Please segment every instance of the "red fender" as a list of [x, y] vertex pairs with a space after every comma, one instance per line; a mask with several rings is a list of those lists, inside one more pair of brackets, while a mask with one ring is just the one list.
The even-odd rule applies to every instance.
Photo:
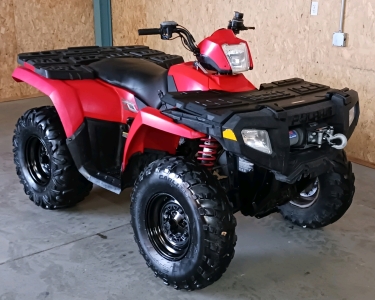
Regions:
[[174, 155], [180, 139], [180, 137], [191, 139], [201, 138], [205, 136], [205, 134], [194, 130], [184, 125], [175, 123], [172, 119], [162, 114], [158, 109], [147, 107], [139, 111], [132, 124], [128, 135], [123, 158], [122, 171], [124, 169], [132, 155], [138, 152], [143, 153], [145, 149], [150, 149], [164, 151]]
[[[82, 123], [84, 119], [84, 116], [80, 101], [74, 89], [65, 83], [65, 81], [48, 79], [41, 76], [29, 69], [22, 67], [17, 67], [12, 75], [13, 79], [18, 82], [25, 82], [39, 90], [50, 97], [61, 119], [67, 137], [72, 135]], [[69, 99], [69, 104], [66, 103], [66, 99]]]

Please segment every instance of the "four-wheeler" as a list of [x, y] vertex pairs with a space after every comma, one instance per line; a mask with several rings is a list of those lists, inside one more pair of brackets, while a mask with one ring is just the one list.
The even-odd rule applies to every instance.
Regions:
[[262, 84], [258, 90], [242, 73], [254, 67], [248, 43], [236, 36], [242, 31], [255, 28], [244, 26], [242, 13], [237, 12], [227, 27], [216, 31], [197, 45], [191, 33], [185, 28], [172, 21], [162, 22], [159, 28], [139, 29], [139, 35], [158, 35], [164, 40], [180, 37], [184, 47], [195, 54], [196, 61], [185, 63], [181, 56], [168, 54], [142, 46], [82, 47], [18, 54], [19, 66], [14, 72], [13, 79], [32, 85], [50, 97], [54, 105], [30, 109], [17, 122], [13, 141], [16, 170], [26, 193], [35, 204], [46, 209], [64, 208], [76, 204], [89, 194], [93, 183], [116, 193], [133, 186], [131, 198], [131, 216], [135, 240], [146, 263], [164, 283], [178, 289], [192, 290], [206, 287], [220, 278], [234, 256], [236, 220], [234, 214], [239, 211], [246, 216], [264, 217], [274, 212], [280, 212], [286, 220], [303, 227], [316, 228], [333, 223], [342, 217], [351, 204], [354, 193], [354, 174], [343, 149], [356, 127], [359, 116], [358, 93], [347, 88], [338, 89], [294, 78]]

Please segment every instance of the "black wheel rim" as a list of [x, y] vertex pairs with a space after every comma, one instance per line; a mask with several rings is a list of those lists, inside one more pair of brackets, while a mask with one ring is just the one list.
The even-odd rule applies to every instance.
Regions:
[[178, 260], [182, 259], [188, 250], [191, 242], [191, 238], [188, 217], [179, 202], [171, 195], [163, 193], [160, 193], [153, 196], [148, 203], [146, 210], [146, 229], [150, 240], [156, 250], [160, 255], [169, 260]]
[[46, 186], [49, 182], [51, 173], [50, 160], [48, 152], [46, 148], [45, 143], [42, 139], [36, 136], [32, 136], [27, 140], [25, 150], [26, 167], [29, 174], [35, 183], [39, 185]]

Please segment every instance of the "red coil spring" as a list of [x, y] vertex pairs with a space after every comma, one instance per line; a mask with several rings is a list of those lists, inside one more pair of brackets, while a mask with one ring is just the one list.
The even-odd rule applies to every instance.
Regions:
[[219, 144], [215, 139], [210, 136], [203, 138], [200, 139], [202, 143], [198, 146], [203, 149], [199, 151], [198, 150], [197, 160], [201, 162], [201, 166], [202, 165], [210, 169], [214, 166], [214, 163], [216, 160], [217, 149], [219, 148]]

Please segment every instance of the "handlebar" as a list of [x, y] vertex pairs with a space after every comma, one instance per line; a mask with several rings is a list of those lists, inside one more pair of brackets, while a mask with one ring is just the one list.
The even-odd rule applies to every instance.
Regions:
[[[183, 44], [186, 49], [194, 53], [195, 57], [200, 55], [200, 51], [195, 42], [194, 38], [188, 30], [182, 26], [173, 21], [165, 21], [160, 24], [160, 28], [149, 28], [139, 29], [138, 32], [139, 35], [160, 35], [162, 40], [168, 40], [172, 39], [172, 36], [175, 32], [180, 37]], [[243, 21], [243, 13], [235, 12], [234, 19], [230, 20], [227, 28], [232, 30], [236, 34], [243, 30], [255, 29], [255, 27], [248, 27], [244, 26]]]
[[161, 33], [161, 29], [159, 28], [148, 28], [144, 29], [139, 29], [138, 32], [139, 35], [160, 35]]
[[160, 28], [149, 28], [139, 29], [138, 32], [139, 35], [160, 35], [161, 39], [166, 40], [170, 40], [174, 33], [178, 34], [182, 41], [182, 42], [186, 49], [192, 52], [196, 55], [199, 55], [199, 48], [195, 45], [195, 41], [193, 37], [189, 31], [182, 26], [178, 25], [175, 21], [165, 21], [160, 24]]

